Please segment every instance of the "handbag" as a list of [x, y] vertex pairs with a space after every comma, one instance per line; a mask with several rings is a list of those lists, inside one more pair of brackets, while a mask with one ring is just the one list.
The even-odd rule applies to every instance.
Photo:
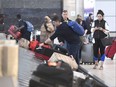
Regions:
[[109, 33], [107, 36], [107, 37], [101, 39], [101, 41], [103, 45], [103, 46], [107, 46], [111, 45], [113, 40], [114, 40], [114, 37], [110, 37]]
[[54, 62], [60, 60], [64, 61], [65, 63], [69, 64], [72, 69], [75, 70], [79, 67], [78, 66], [74, 58], [72, 57], [67, 56], [59, 53], [54, 52], [48, 61], [53, 61]]

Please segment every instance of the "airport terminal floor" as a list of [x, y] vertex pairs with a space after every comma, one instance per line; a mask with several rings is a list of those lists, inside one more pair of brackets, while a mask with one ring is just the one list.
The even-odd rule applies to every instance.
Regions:
[[[35, 70], [37, 66], [37, 65], [41, 63], [42, 61], [38, 59], [37, 60], [34, 56], [34, 53], [31, 51], [27, 50], [23, 48], [20, 48], [19, 51], [19, 71], [18, 75], [19, 74], [18, 78], [19, 82], [19, 87], [28, 87], [29, 81], [31, 77], [31, 75], [34, 69]], [[113, 60], [107, 58], [104, 65], [104, 69], [102, 70], [97, 69], [95, 70], [93, 69], [93, 65], [81, 65], [81, 66], [92, 74], [97, 76], [99, 78], [105, 82], [105, 84], [106, 84], [110, 87], [116, 87], [116, 82], [115, 84], [116, 78], [116, 73], [115, 75], [116, 71], [116, 54], [115, 57]]]

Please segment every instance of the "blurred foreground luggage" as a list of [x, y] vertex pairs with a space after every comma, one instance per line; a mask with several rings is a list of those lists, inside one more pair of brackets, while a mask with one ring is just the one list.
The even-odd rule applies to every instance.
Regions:
[[16, 41], [12, 40], [4, 40], [0, 41], [0, 55], [1, 63], [0, 64], [2, 76], [12, 76], [16, 78], [17, 80], [18, 76], [18, 45], [16, 45]]
[[[56, 62], [53, 62], [57, 64], [55, 65], [41, 64], [38, 66], [36, 71], [34, 71], [31, 79], [29, 83], [29, 87], [72, 87], [73, 75], [72, 69], [71, 68], [68, 64], [61, 61]], [[58, 63], [60, 62], [60, 66]]]

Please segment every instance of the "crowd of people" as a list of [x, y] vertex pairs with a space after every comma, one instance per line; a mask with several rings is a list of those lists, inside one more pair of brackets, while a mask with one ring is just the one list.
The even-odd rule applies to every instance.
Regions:
[[[100, 55], [101, 53], [100, 60], [101, 62], [100, 69], [103, 69], [103, 63], [105, 59], [105, 53], [104, 55], [105, 46], [102, 45], [101, 39], [106, 37], [108, 32], [109, 32], [109, 27], [107, 23], [104, 19], [104, 14], [102, 10], [98, 10], [97, 15], [97, 19], [95, 20], [93, 19], [93, 15], [91, 12], [86, 19], [87, 20], [83, 20], [81, 15], [78, 14], [76, 19], [75, 21], [82, 26], [85, 32], [83, 36], [80, 37], [80, 36], [75, 33], [71, 28], [70, 30], [71, 26], [70, 28], [67, 23], [72, 20], [68, 17], [68, 11], [64, 9], [61, 15], [63, 17], [59, 18], [60, 17], [56, 14], [52, 16], [54, 17], [50, 18], [51, 17], [47, 15], [44, 17], [44, 22], [41, 27], [40, 30], [41, 31], [40, 38], [40, 42], [43, 42], [39, 45], [41, 46], [47, 43], [48, 44], [52, 45], [54, 44], [53, 41], [55, 38], [58, 38], [60, 45], [63, 46], [65, 45], [65, 47], [68, 51], [69, 55], [73, 55], [78, 65], [80, 64], [81, 56], [81, 54], [82, 44], [86, 44], [93, 43], [93, 49], [95, 65], [93, 68], [94, 69], [96, 69], [98, 65], [98, 56], [99, 56], [98, 52], [100, 49]], [[23, 38], [29, 41], [30, 41], [31, 31], [30, 33], [27, 29], [27, 25], [26, 22], [22, 19], [21, 14], [19, 14], [16, 16], [18, 21], [17, 31], [20, 31], [21, 33], [21, 38]], [[83, 37], [84, 39], [84, 40], [82, 39]]]
[[[93, 50], [95, 65], [93, 68], [94, 69], [96, 69], [98, 65], [98, 60], [99, 60], [101, 64], [100, 63], [100, 68], [98, 69], [102, 70], [103, 68], [103, 63], [105, 59], [105, 55], [104, 53], [105, 49], [105, 45], [104, 47], [101, 40], [106, 37], [109, 32], [109, 27], [107, 23], [104, 19], [104, 14], [102, 10], [98, 10], [97, 15], [97, 19], [95, 20], [93, 20], [93, 14], [89, 14], [88, 18], [84, 21], [84, 19], [83, 21], [81, 15], [77, 15], [77, 20], [76, 18], [77, 23], [84, 27], [85, 32], [83, 36], [85, 36], [87, 40], [87, 42], [83, 44], [93, 43]], [[50, 43], [49, 42], [54, 40], [56, 37], [63, 38], [64, 42], [65, 40], [66, 42], [65, 44], [68, 46], [66, 47], [69, 52], [70, 55], [73, 55], [78, 65], [80, 64], [81, 56], [81, 50], [82, 42], [80, 38], [80, 36], [76, 35], [70, 28], [67, 24], [70, 20], [68, 17], [68, 13], [65, 9], [62, 13], [62, 18], [63, 18], [61, 22], [57, 16], [54, 20], [53, 20], [56, 27], [56, 29], [55, 33], [41, 44], [41, 46], [46, 43]], [[100, 55], [100, 59], [98, 58], [99, 56]], [[93, 41], [92, 43], [92, 39], [93, 37]], [[99, 53], [100, 50], [100, 54]]]

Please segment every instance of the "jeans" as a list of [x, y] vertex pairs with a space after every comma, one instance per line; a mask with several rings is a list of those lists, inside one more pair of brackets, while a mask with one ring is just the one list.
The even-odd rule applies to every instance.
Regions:
[[76, 44], [71, 44], [67, 43], [67, 47], [69, 54], [69, 55], [73, 55], [73, 56], [75, 59], [78, 65], [80, 64], [79, 52], [80, 48], [80, 43]]

